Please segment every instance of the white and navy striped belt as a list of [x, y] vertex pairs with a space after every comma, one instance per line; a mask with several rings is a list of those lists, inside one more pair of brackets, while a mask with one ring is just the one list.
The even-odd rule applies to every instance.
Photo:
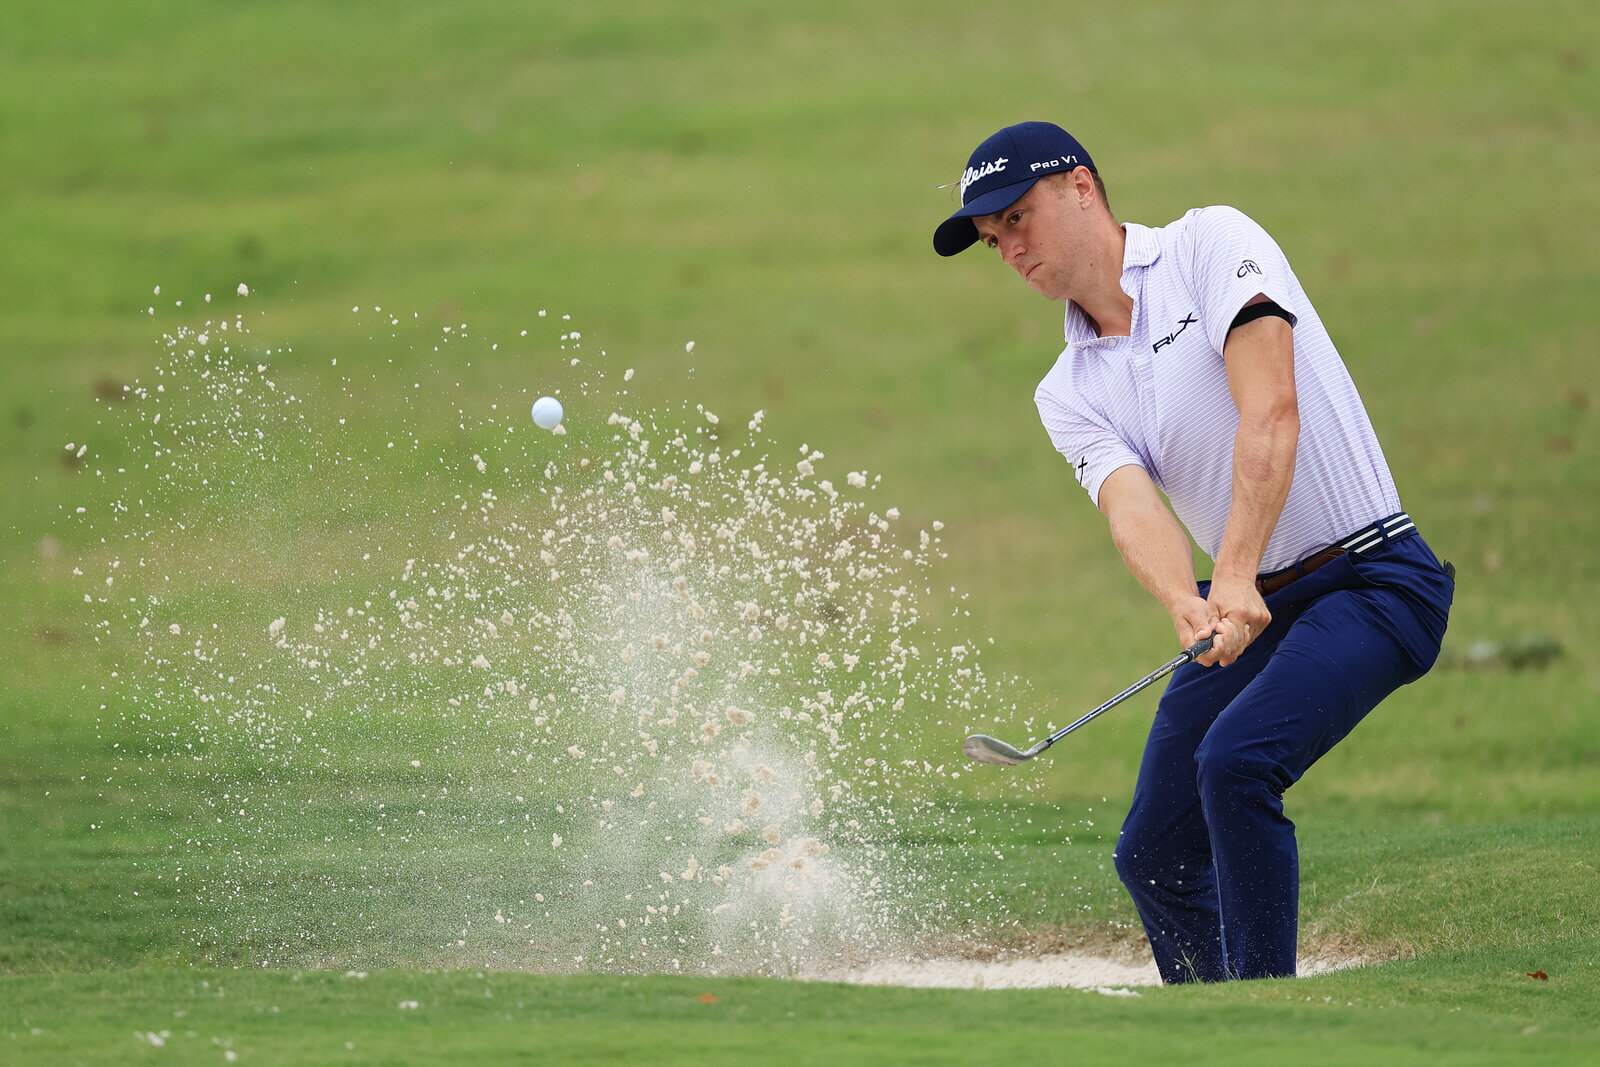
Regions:
[[1360, 552], [1368, 551], [1389, 540], [1393, 540], [1417, 528], [1406, 512], [1402, 512], [1380, 521], [1358, 532], [1335, 546], [1345, 551]]
[[1256, 587], [1263, 597], [1285, 588], [1296, 580], [1349, 552], [1359, 553], [1369, 551], [1383, 544], [1415, 531], [1416, 525], [1404, 511], [1363, 529], [1340, 542], [1282, 570], [1256, 578]]

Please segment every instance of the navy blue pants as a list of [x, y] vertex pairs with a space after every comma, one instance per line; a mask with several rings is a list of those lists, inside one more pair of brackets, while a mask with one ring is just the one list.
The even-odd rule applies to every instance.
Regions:
[[1283, 794], [1313, 763], [1344, 737], [1389, 693], [1424, 674], [1438, 657], [1455, 583], [1415, 531], [1361, 554], [1347, 553], [1266, 598], [1273, 621], [1236, 662], [1226, 667], [1185, 666], [1176, 671], [1160, 702], [1144, 754], [1132, 805], [1114, 854], [1118, 872], [1136, 904], [1165, 983], [1294, 975], [1296, 956], [1299, 874], [1294, 825], [1283, 813]]

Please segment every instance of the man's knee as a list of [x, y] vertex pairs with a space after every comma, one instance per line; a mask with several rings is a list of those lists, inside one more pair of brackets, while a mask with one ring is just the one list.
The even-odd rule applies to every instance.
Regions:
[[1134, 817], [1130, 816], [1123, 826], [1113, 854], [1114, 866], [1121, 881], [1131, 889], [1149, 885], [1159, 871], [1157, 851], [1150, 846], [1148, 838]]
[[1253, 796], [1281, 796], [1293, 782], [1293, 777], [1279, 761], [1268, 754], [1258, 745], [1234, 743], [1229, 739], [1208, 738], [1197, 750], [1195, 756], [1197, 786], [1203, 810], [1209, 812], [1244, 801]]
[[1144, 821], [1136, 808], [1124, 823], [1113, 854], [1113, 862], [1119, 878], [1138, 901], [1152, 892], [1182, 892], [1202, 876], [1209, 864], [1210, 846], [1203, 822], [1195, 821], [1193, 833], [1184, 833], [1164, 820]]

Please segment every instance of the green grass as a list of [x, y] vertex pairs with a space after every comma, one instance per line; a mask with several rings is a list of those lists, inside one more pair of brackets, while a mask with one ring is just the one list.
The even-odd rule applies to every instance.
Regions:
[[[1543, 984], [1518, 973], [1521, 963], [1500, 957], [1470, 978], [1459, 962], [1397, 965], [1387, 986], [1338, 975], [1297, 982], [1268, 981], [1237, 990], [1185, 989], [1123, 1000], [1078, 990], [991, 992], [841, 987], [827, 984], [676, 978], [570, 979], [478, 972], [163, 972], [154, 979], [130, 972], [1, 977], [0, 1039], [18, 1062], [47, 1062], [76, 1054], [86, 1063], [221, 1062], [229, 1050], [242, 1062], [407, 1062], [419, 1048], [447, 1048], [476, 1062], [733, 1062], [755, 1057], [777, 1064], [897, 1062], [965, 1064], [1001, 1056], [1053, 1062], [1067, 1051], [1090, 1062], [1207, 1056], [1218, 1062], [1272, 1055], [1312, 1064], [1368, 1062], [1375, 1057], [1402, 1064], [1580, 1063], [1592, 1052], [1593, 1026], [1553, 1018], [1553, 1006], [1572, 999], [1557, 976]], [[1573, 955], [1571, 967], [1593, 965]]]
[[[0, 1061], [241, 1060], [407, 1062], [447, 1048], [475, 1060], [728, 1059], [961, 1062], [1007, 1054], [1231, 1062], [1265, 1049], [1311, 1062], [1579, 1062], [1598, 1036], [1596, 834], [1600, 834], [1599, 447], [1592, 352], [1600, 267], [1600, 81], [1582, 0], [1165, 4], [1051, 11], [1024, 4], [535, 3], [62, 6], [29, 1], [0, 38], [0, 752]], [[433, 824], [414, 867], [373, 831], [340, 838], [374, 863], [436, 879], [364, 900], [334, 831], [404, 785], [384, 768], [402, 744], [439, 746], [452, 721], [375, 720], [323, 768], [253, 766], [243, 737], [222, 735], [204, 771], [140, 754], [164, 716], [181, 725], [192, 709], [139, 685], [137, 644], [95, 628], [74, 569], [108, 566], [103, 527], [74, 517], [132, 491], [195, 532], [149, 545], [176, 579], [168, 607], [188, 622], [248, 630], [256, 618], [344, 602], [449, 535], [433, 506], [476, 484], [435, 461], [493, 450], [497, 437], [461, 415], [636, 367], [630, 398], [642, 408], [702, 402], [735, 425], [762, 408], [776, 454], [821, 447], [830, 472], [869, 469], [911, 529], [947, 522], [928, 604], [981, 644], [990, 677], [1021, 676], [1021, 703], [1060, 723], [1149, 669], [1172, 643], [1169, 625], [1122, 569], [1097, 516], [1039, 430], [1029, 396], [1055, 353], [1058, 315], [980, 253], [942, 262], [927, 246], [965, 152], [1001, 122], [1056, 118], [1083, 139], [1105, 173], [1119, 218], [1159, 224], [1198, 204], [1232, 202], [1264, 223], [1285, 248], [1361, 386], [1410, 512], [1462, 575], [1443, 666], [1392, 698], [1289, 794], [1301, 832], [1305, 942], [1394, 962], [1304, 982], [1148, 992], [1136, 1001], [1078, 993], [861, 990], [754, 980], [536, 975], [504, 955], [445, 952], [462, 891], [437, 880], [519, 871], [489, 837]], [[931, 797], [951, 812], [884, 838], [901, 855], [935, 855], [943, 875], [1001, 918], [986, 935], [1023, 945], [1125, 939], [1133, 920], [1108, 858], [1148, 720], [1148, 701], [1120, 708], [1023, 776], [972, 769]], [[276, 463], [229, 467], [236, 486], [199, 504], [129, 465], [123, 384], [154, 379], [162, 331], [239, 312], [314, 434], [277, 441]], [[247, 780], [271, 811], [259, 848], [283, 879], [247, 923], [218, 904], [248, 828], [207, 829], [208, 800]], [[1466, 665], [1479, 642], [1559, 646], [1545, 666]], [[449, 814], [486, 814], [495, 777], [459, 750], [449, 781], [478, 784]], [[889, 727], [951, 757], [960, 737], [919, 734], [911, 712]], [[348, 462], [303, 479], [296, 464], [332, 450]], [[373, 304], [408, 318], [406, 330], [375, 329]], [[507, 513], [532, 507], [510, 478], [500, 493]], [[583, 331], [576, 369], [558, 335]], [[263, 956], [325, 969], [259, 970]], [[66, 442], [91, 446], [83, 467], [64, 458]], [[568, 404], [575, 427], [605, 417]], [[132, 1035], [168, 1030], [160, 1051]]]

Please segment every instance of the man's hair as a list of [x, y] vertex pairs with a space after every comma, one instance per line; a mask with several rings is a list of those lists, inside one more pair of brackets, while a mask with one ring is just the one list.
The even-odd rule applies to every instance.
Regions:
[[1097, 171], [1091, 171], [1093, 179], [1099, 198], [1109, 214], [1114, 215], [1111, 208], [1103, 179]]
[[[1114, 217], [1103, 180], [1098, 172], [1091, 170], [1091, 175], [1098, 196], [1108, 213]], [[1060, 172], [1047, 176], [1044, 180], [1050, 182], [1059, 187], [1064, 186], [1071, 181], [1071, 172]]]

